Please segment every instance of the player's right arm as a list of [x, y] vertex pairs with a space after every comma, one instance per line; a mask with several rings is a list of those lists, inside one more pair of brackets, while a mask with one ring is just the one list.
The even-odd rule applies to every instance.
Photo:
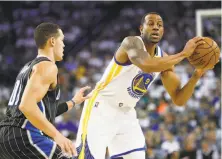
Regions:
[[57, 73], [58, 71], [56, 66], [52, 62], [44, 61], [34, 66], [33, 69], [30, 79], [28, 81], [23, 94], [20, 105], [19, 104], [19, 109], [31, 123], [33, 125], [40, 130], [55, 140], [58, 145], [60, 146], [63, 151], [68, 153], [71, 155], [75, 155], [76, 153], [71, 141], [64, 137], [47, 119], [44, 115], [39, 108], [37, 104], [44, 97], [51, 85], [56, 83]]
[[134, 36], [130, 36], [125, 38], [122, 42], [120, 47], [117, 51], [116, 55], [116, 59], [121, 59], [122, 57], [124, 58], [127, 56], [130, 61], [137, 66], [143, 70], [143, 71], [148, 73], [153, 72], [160, 72], [166, 70], [170, 68], [181, 61], [185, 58], [190, 56], [193, 52], [197, 46], [203, 44], [202, 37], [196, 37], [188, 41], [183, 51], [174, 55], [169, 56], [160, 58], [152, 58], [148, 52], [144, 51], [143, 46], [143, 42], [142, 44], [141, 40]]

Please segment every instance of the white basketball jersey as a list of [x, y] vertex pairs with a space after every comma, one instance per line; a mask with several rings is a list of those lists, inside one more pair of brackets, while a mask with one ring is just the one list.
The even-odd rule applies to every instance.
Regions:
[[[97, 98], [98, 102], [100, 99], [107, 102], [111, 105], [119, 107], [131, 107], [131, 108], [136, 106], [136, 104], [140, 99], [148, 90], [149, 86], [152, 84], [159, 74], [159, 72], [150, 73], [146, 73], [144, 72], [138, 67], [133, 64], [130, 63], [126, 64], [120, 64], [116, 61], [114, 57], [109, 64], [104, 73], [101, 79], [97, 84], [96, 89], [98, 90], [98, 94]], [[158, 45], [156, 49], [155, 57], [162, 57], [163, 55], [162, 51]], [[142, 41], [143, 43], [142, 38], [140, 36], [136, 36]], [[144, 42], [143, 44], [144, 48], [144, 51], [147, 51], [145, 47]]]

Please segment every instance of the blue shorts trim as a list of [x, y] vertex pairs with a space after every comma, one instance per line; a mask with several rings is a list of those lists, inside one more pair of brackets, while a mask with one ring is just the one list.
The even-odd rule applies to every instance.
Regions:
[[[27, 120], [29, 119], [26, 119], [23, 124], [22, 127], [24, 129], [39, 133], [39, 131], [42, 135], [42, 131], [41, 131], [32, 125], [30, 121]], [[43, 101], [41, 101], [38, 103], [37, 104], [42, 113], [45, 115], [45, 107]]]
[[145, 151], [146, 150], [145, 147], [141, 147], [143, 148], [138, 148], [127, 151], [123, 153], [111, 156], [111, 158], [109, 159], [112, 159], [123, 156], [124, 155], [130, 154], [130, 153], [138, 151]]
[[51, 159], [55, 151], [56, 147], [56, 143], [52, 141], [52, 140], [47, 137], [42, 135], [39, 133], [34, 132], [27, 130], [27, 134], [29, 139], [30, 144], [40, 153], [46, 158], [47, 158]]

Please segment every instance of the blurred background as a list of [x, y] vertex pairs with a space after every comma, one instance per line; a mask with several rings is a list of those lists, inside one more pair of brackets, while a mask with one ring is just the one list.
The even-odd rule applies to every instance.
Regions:
[[[80, 87], [87, 85], [94, 87], [96, 83], [100, 78], [123, 38], [130, 35], [139, 35], [139, 27], [141, 18], [145, 13], [154, 11], [160, 13], [164, 21], [165, 33], [162, 40], [159, 44], [164, 51], [170, 54], [173, 54], [181, 51], [188, 40], [196, 36], [196, 19], [195, 14], [198, 9], [221, 9], [221, 1], [207, 1], [162, 2], [158, 1], [154, 2], [117, 2], [113, 1], [95, 2], [90, 1], [46, 2], [0, 2], [0, 119], [4, 118], [4, 113], [18, 72], [24, 64], [36, 57], [37, 53], [33, 35], [35, 27], [42, 22], [53, 22], [60, 25], [65, 35], [65, 57], [63, 62], [58, 62], [60, 79], [62, 92], [61, 101], [69, 100]], [[219, 159], [221, 155], [221, 62], [219, 62], [213, 70], [209, 70], [201, 79], [196, 86], [194, 94], [184, 107], [178, 107], [173, 104], [169, 96], [166, 92], [159, 78], [152, 85], [149, 92], [138, 103], [136, 108], [139, 120], [145, 136], [147, 145], [147, 159], [179, 158], [202, 159]], [[63, 134], [71, 139], [75, 142], [80, 117], [83, 105], [79, 105], [71, 111], [61, 116], [56, 118], [56, 126]], [[216, 41], [221, 49], [221, 16], [209, 17], [207, 16], [202, 19], [203, 36], [210, 36]], [[185, 60], [176, 66], [175, 70], [184, 85], [192, 75], [194, 68]]]

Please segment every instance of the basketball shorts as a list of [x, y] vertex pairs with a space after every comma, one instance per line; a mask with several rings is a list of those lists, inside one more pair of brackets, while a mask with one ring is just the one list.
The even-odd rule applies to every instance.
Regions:
[[68, 159], [62, 152], [59, 146], [57, 146], [55, 142], [46, 136], [45, 136], [40, 133], [35, 132], [33, 131], [29, 131], [18, 127], [4, 126], [5, 127], [0, 127], [0, 159]]
[[[107, 101], [93, 101], [87, 100], [84, 105], [77, 137], [76, 145], [78, 154], [78, 159], [105, 159], [106, 148], [108, 147], [109, 155], [111, 159], [122, 158], [126, 155], [134, 152], [143, 151], [144, 155], [141, 159], [145, 159], [145, 143], [145, 139], [137, 118], [136, 117], [136, 112], [134, 108], [129, 109], [111, 106], [109, 104]], [[91, 104], [92, 108], [90, 113], [89, 108]]]

